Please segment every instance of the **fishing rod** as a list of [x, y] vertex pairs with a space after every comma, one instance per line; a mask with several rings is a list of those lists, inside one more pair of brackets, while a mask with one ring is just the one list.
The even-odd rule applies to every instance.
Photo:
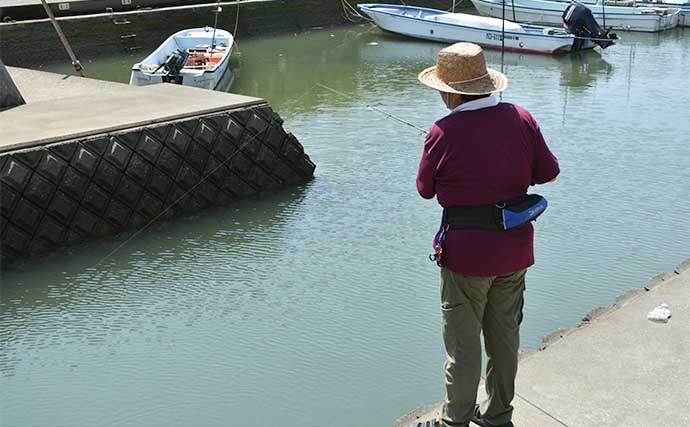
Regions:
[[[413, 128], [425, 134], [429, 133], [428, 131], [405, 120], [383, 110], [375, 106], [368, 104], [361, 104], [369, 109], [376, 111], [387, 116], [388, 117]], [[352, 97], [342, 92], [322, 84], [318, 82], [316, 85], [334, 93], [349, 99], [352, 99]]]

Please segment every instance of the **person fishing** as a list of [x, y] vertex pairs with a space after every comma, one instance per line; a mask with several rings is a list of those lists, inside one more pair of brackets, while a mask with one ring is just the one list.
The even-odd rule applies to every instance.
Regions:
[[[539, 195], [526, 195], [529, 186], [553, 181], [560, 172], [558, 161], [548, 147], [535, 120], [527, 110], [513, 104], [499, 102], [493, 94], [507, 89], [507, 76], [487, 67], [482, 48], [472, 43], [458, 43], [439, 51], [436, 65], [422, 71], [418, 77], [421, 83], [440, 92], [443, 101], [451, 112], [432, 126], [425, 140], [416, 181], [418, 192], [425, 200], [435, 197], [444, 210], [441, 226], [434, 240], [435, 254], [431, 257], [440, 265], [441, 287], [442, 333], [447, 357], [444, 365], [446, 395], [439, 422], [444, 426], [468, 426], [470, 421], [483, 426], [512, 426], [512, 418], [519, 345], [519, 327], [522, 322], [526, 271], [534, 262], [532, 221], [546, 209], [546, 201]], [[480, 335], [483, 331], [487, 359], [485, 387], [488, 397], [480, 406], [476, 403], [482, 363]]]

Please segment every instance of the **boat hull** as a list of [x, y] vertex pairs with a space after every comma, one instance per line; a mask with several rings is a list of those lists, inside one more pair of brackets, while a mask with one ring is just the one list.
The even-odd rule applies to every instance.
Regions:
[[[155, 72], [151, 69], [152, 65], [159, 64], [175, 49], [192, 47], [196, 44], [203, 43], [209, 44], [226, 43], [228, 47], [226, 53], [212, 70], [193, 69], [183, 68], [179, 74], [181, 81], [177, 84], [211, 90], [216, 89], [223, 80], [228, 68], [234, 41], [232, 36], [228, 31], [217, 29], [213, 38], [213, 28], [204, 28], [184, 30], [172, 35], [157, 49], [141, 62], [133, 65], [129, 85], [140, 86], [163, 83], [167, 80], [165, 75], [159, 70]], [[194, 38], [189, 40], [189, 46], [184, 46], [185, 39], [179, 37], [190, 33], [194, 34]]]
[[[587, 4], [597, 21], [608, 29], [631, 31], [652, 32], [662, 31], [676, 27], [679, 22], [680, 10], [669, 8], [667, 14], [657, 13], [642, 13], [640, 8], [616, 6], [607, 6], [603, 10], [601, 6]], [[506, 0], [505, 9], [505, 18], [518, 22], [526, 22], [547, 25], [557, 25], [562, 24], [562, 15], [569, 3], [557, 1], [539, 0]], [[481, 15], [499, 18], [503, 16], [503, 0], [471, 0]]]
[[[426, 40], [449, 43], [464, 41], [478, 44], [488, 48], [502, 49], [502, 30], [459, 25], [436, 21], [419, 17], [434, 14], [443, 14], [447, 12], [423, 8], [399, 6], [393, 5], [361, 4], [357, 6], [373, 20], [378, 27], [385, 31], [402, 35]], [[556, 35], [549, 35], [543, 34], [543, 27], [531, 26], [526, 25], [525, 28], [530, 28], [533, 33], [525, 32], [505, 31], [505, 50], [545, 54], [554, 54], [570, 52], [573, 48], [574, 37], [568, 34]], [[594, 47], [585, 39], [581, 49], [588, 49]], [[400, 9], [409, 12], [409, 16], [400, 16]]]

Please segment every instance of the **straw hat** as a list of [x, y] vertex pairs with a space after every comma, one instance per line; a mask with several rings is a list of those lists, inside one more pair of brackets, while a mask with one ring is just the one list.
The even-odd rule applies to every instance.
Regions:
[[421, 83], [443, 92], [473, 95], [479, 95], [505, 91], [508, 81], [505, 75], [493, 69], [487, 69], [482, 48], [475, 44], [462, 42], [454, 44], [441, 50], [437, 57], [437, 65], [427, 68], [419, 74], [418, 78]]

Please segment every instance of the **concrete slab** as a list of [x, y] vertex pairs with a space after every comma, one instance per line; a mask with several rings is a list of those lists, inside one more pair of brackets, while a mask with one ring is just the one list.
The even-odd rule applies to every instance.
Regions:
[[0, 152], [41, 145], [57, 141], [77, 138], [155, 123], [174, 120], [264, 103], [263, 99], [168, 84], [134, 87], [124, 84], [100, 81], [37, 71], [9, 68], [10, 73], [27, 101], [25, 105], [0, 113]]
[[[518, 396], [515, 400], [514, 424], [518, 426], [570, 426], [589, 427], [612, 426], [690, 426], [690, 305], [690, 262], [686, 261], [673, 272], [655, 277], [646, 287], [647, 291], [629, 293], [610, 310], [598, 310], [585, 325], [562, 333], [563, 338], [552, 340], [544, 350], [528, 353], [521, 360], [517, 383]], [[662, 303], [669, 304], [673, 316], [668, 323], [653, 323], [646, 318], [648, 312]], [[439, 404], [424, 407], [398, 420], [396, 426], [408, 425], [419, 414], [423, 419], [438, 410]], [[481, 386], [479, 400], [485, 398]]]

